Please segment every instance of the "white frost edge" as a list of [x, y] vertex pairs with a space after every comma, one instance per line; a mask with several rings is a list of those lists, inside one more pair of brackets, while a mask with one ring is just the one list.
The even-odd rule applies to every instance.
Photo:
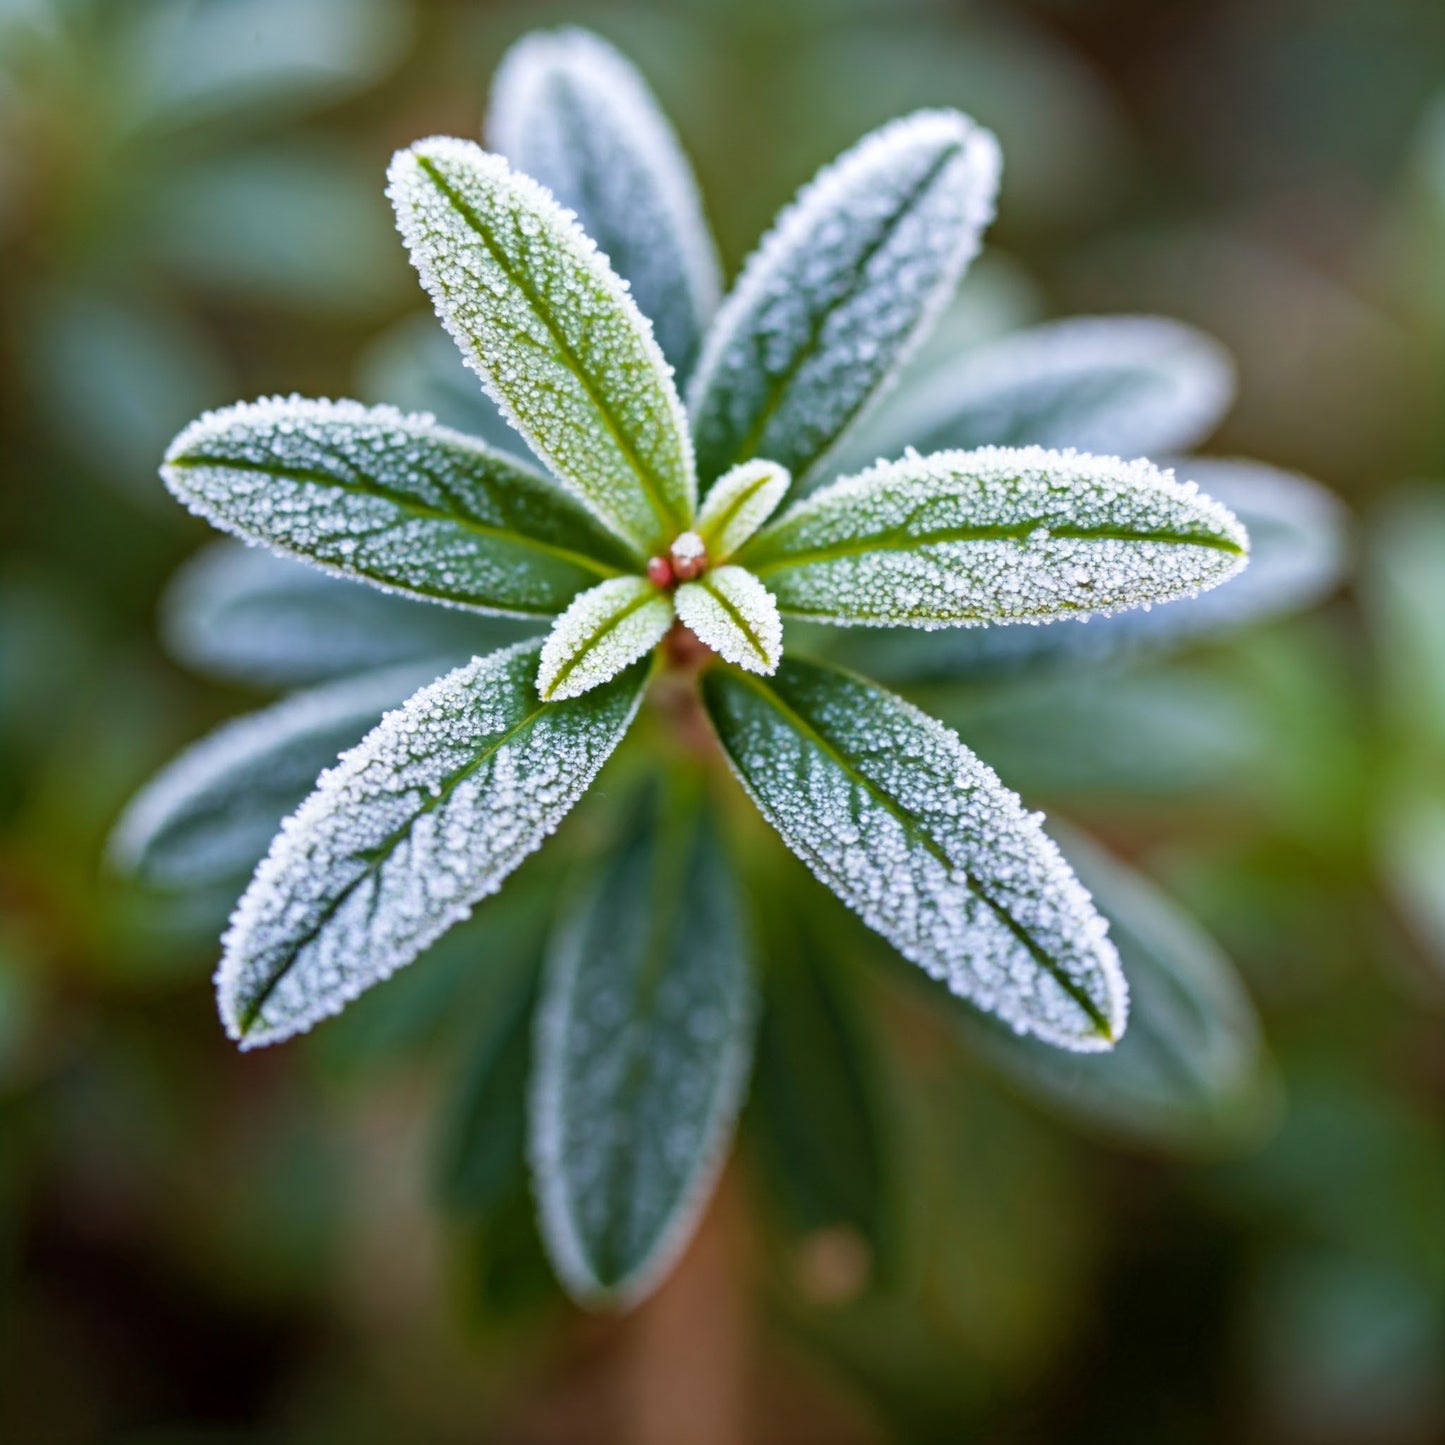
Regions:
[[[409, 429], [422, 439], [473, 451], [486, 460], [520, 471], [543, 485], [556, 485], [552, 478], [529, 467], [524, 460], [490, 447], [478, 439], [438, 423], [430, 412], [407, 413], [387, 404], [369, 406], [350, 399], [307, 398], [294, 393], [288, 396], [274, 395], [207, 411], [184, 427], [167, 447], [159, 473], [168, 490], [189, 512], [251, 547], [258, 547], [331, 576], [415, 601], [479, 615], [546, 621], [555, 614], [488, 607], [423, 593], [321, 560], [304, 551], [253, 534], [185, 486], [184, 477], [194, 468], [177, 464], [185, 452], [208, 439], [223, 437], [232, 423], [293, 421], [299, 424], [368, 421]], [[224, 471], [230, 464], [221, 461], [205, 463], [206, 470]], [[588, 506], [588, 512], [616, 536], [616, 532]], [[581, 501], [569, 487], [568, 496], [575, 502]]]
[[[673, 600], [644, 578], [624, 576], [608, 579], [580, 593], [554, 623], [543, 644], [536, 683], [539, 696], [546, 702], [558, 702], [579, 696], [607, 682], [657, 645], [666, 634], [673, 617]], [[606, 631], [606, 638], [616, 640], [619, 625], [632, 635], [626, 645], [599, 665], [595, 645], [598, 629], [625, 606], [641, 596], [648, 600]], [[555, 691], [551, 689], [559, 671], [585, 648], [589, 652]]]
[[[741, 566], [724, 566], [708, 570], [698, 581], [688, 582], [678, 588], [674, 598], [677, 617], [704, 643], [728, 662], [752, 672], [769, 676], [776, 671], [783, 654], [783, 626], [776, 600], [760, 580]], [[762, 651], [756, 651], [712, 592], [713, 587], [724, 594], [759, 635]]]
[[697, 488], [695, 455], [687, 415], [677, 389], [674, 370], [657, 343], [651, 322], [634, 303], [628, 287], [576, 221], [575, 213], [560, 205], [547, 189], [524, 173], [513, 170], [504, 157], [458, 137], [433, 135], [395, 152], [388, 168], [386, 194], [393, 205], [398, 230], [441, 323], [456, 342], [466, 365], [477, 375], [487, 395], [518, 434], [602, 524], [636, 549], [646, 549], [648, 539], [631, 537], [587, 499], [555, 465], [546, 447], [530, 432], [493, 379], [461, 325], [451, 319], [444, 287], [430, 259], [428, 242], [410, 213], [409, 191], [432, 185], [419, 164], [422, 156], [477, 169], [485, 179], [510, 190], [516, 203], [552, 229], [559, 247], [570, 250], [573, 259], [599, 283], [638, 332], [645, 353], [657, 371], [686, 471], [686, 489], [695, 510]]
[[717, 307], [721, 293], [721, 269], [716, 245], [706, 221], [700, 190], [676, 131], [638, 69], [615, 47], [591, 31], [574, 25], [550, 31], [535, 31], [523, 36], [507, 51], [494, 74], [484, 132], [494, 150], [505, 156], [519, 149], [518, 130], [535, 107], [537, 96], [550, 72], [592, 95], [593, 105], [610, 110], [658, 184], [664, 209], [673, 221], [698, 328], [702, 330]]
[[715, 481], [704, 498], [695, 524], [698, 532], [706, 537], [718, 518], [757, 482], [763, 483], [737, 510], [731, 519], [711, 541], [713, 563], [720, 563], [739, 550], [754, 533], [769, 520], [791, 487], [791, 475], [787, 468], [764, 458], [753, 458], [730, 469]]
[[993, 219], [1003, 157], [996, 136], [956, 109], [924, 109], [886, 123], [820, 169], [781, 212], [745, 262], [736, 283], [721, 304], [705, 336], [688, 387], [687, 410], [696, 414], [705, 397], [711, 374], [770, 283], [779, 258], [797, 251], [816, 227], [838, 208], [839, 201], [874, 171], [886, 167], [894, 154], [912, 146], [959, 144], [971, 201], [950, 262], [878, 385], [798, 482], [817, 472], [889, 391], [936, 323], [981, 246], [983, 232]]

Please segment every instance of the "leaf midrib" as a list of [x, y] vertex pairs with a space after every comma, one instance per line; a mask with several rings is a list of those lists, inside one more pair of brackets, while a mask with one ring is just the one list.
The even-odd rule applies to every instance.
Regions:
[[627, 618], [651, 602], [664, 595], [651, 586], [640, 592], [618, 611], [606, 615], [568, 657], [555, 674], [548, 689], [548, 698], [555, 698], [557, 690], [589, 653], [596, 648], [601, 639], [616, 629]]
[[933, 858], [950, 873], [961, 877], [966, 886], [976, 893], [1040, 966], [1045, 969], [1089, 1018], [1104, 1038], [1114, 1037], [1109, 1022], [1091, 998], [1062, 970], [1022, 924], [994, 899], [969, 868], [953, 860], [928, 831], [922, 819], [891, 796], [863, 772], [834, 743], [767, 684], [736, 669], [729, 669], [731, 679], [748, 687], [818, 749], [906, 830], [914, 834]]
[[752, 501], [763, 488], [774, 479], [775, 472], [764, 472], [731, 500], [717, 517], [710, 520], [698, 530], [707, 544], [723, 537], [731, 524], [747, 504]]
[[449, 512], [393, 490], [370, 479], [342, 479], [319, 468], [307, 468], [201, 453], [190, 453], [167, 460], [166, 466], [184, 470], [205, 467], [213, 467], [271, 476], [292, 482], [326, 487], [387, 502], [408, 515], [455, 526], [484, 538], [535, 551], [590, 572], [604, 579], [624, 575], [621, 569], [588, 554], [498, 525], [486, 523], [464, 514]]
[[705, 576], [694, 585], [698, 585], [720, 605], [746, 639], [760, 659], [767, 664], [770, 660], [760, 638], [744, 617], [740, 610], [725, 593], [718, 588], [713, 580]]
[[643, 460], [623, 430], [611, 407], [595, 385], [589, 371], [553, 319], [540, 294], [527, 277], [514, 268], [506, 254], [498, 245], [482, 219], [428, 157], [418, 156], [418, 163], [481, 241], [497, 266], [526, 299], [568, 364], [568, 370], [579, 382], [632, 471], [653, 513], [663, 527], [685, 527], [688, 519], [675, 512], [665, 499], [665, 484]]

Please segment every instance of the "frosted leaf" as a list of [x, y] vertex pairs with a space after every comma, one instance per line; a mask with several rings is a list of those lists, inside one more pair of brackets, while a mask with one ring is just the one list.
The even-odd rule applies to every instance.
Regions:
[[678, 617], [704, 643], [729, 662], [755, 673], [772, 674], [782, 655], [782, 622], [774, 598], [752, 574], [738, 566], [723, 566], [708, 570], [700, 579], [678, 587], [674, 600]]
[[179, 570], [162, 598], [161, 629], [168, 651], [190, 667], [224, 679], [264, 685], [290, 686], [322, 681], [373, 668], [444, 653], [474, 656], [520, 640], [540, 623], [441, 608], [325, 574], [312, 566], [226, 539], [203, 548]]
[[1197, 596], [1103, 618], [1066, 620], [1047, 628], [1019, 625], [962, 630], [924, 637], [855, 633], [837, 655], [867, 674], [892, 680], [968, 677], [1036, 671], [1069, 670], [1110, 661], [1157, 655], [1311, 606], [1339, 584], [1348, 560], [1347, 515], [1334, 496], [1310, 480], [1256, 463], [1190, 458], [1176, 462], [1179, 472], [1233, 512], [1249, 535], [1249, 566], [1223, 586]]
[[216, 979], [221, 1016], [229, 1033], [246, 1047], [273, 1043], [309, 1028], [417, 956], [490, 893], [555, 830], [623, 736], [640, 701], [647, 669], [638, 665], [587, 697], [562, 704], [541, 704], [533, 685], [541, 644], [533, 641], [474, 661], [415, 694], [321, 777], [317, 789], [285, 824], [233, 914]]
[[935, 627], [1093, 615], [1193, 595], [1236, 574], [1247, 562], [1247, 534], [1227, 509], [1149, 463], [1030, 448], [907, 455], [827, 486], [793, 508], [745, 546], [738, 560], [766, 581], [784, 612], [832, 623]]
[[420, 416], [407, 416], [390, 407], [278, 397], [208, 413], [181, 431], [167, 451], [161, 473], [168, 487], [189, 509], [225, 530], [331, 572], [423, 599], [481, 611], [541, 617], [556, 615], [580, 589], [629, 565], [629, 553], [559, 486], [518, 462]]
[[1178, 321], [1148, 316], [1070, 318], [1024, 330], [974, 348], [909, 388], [870, 431], [871, 455], [894, 455], [908, 445], [924, 453], [938, 450], [1033, 445], [1131, 457], [1186, 450], [1205, 438], [1227, 411], [1235, 395], [1234, 367], [1227, 353], [1214, 339]]
[[687, 1242], [718, 1173], [743, 1093], [751, 1052], [755, 1008], [740, 921], [741, 905], [726, 859], [708, 830], [695, 826], [646, 830], [614, 853], [553, 940], [538, 1020], [530, 1116], [531, 1151], [543, 1236], [555, 1267], [570, 1293], [585, 1305], [623, 1307], [635, 1303], [658, 1283]]
[[711, 326], [688, 393], [701, 475], [706, 482], [742, 461], [765, 455], [790, 469], [799, 484], [878, 394], [945, 306], [992, 216], [1000, 166], [996, 140], [956, 111], [922, 111], [879, 129], [818, 174], [783, 213], [749, 261]]
[[960, 1012], [965, 1033], [976, 1049], [1024, 1089], [1070, 1115], [1125, 1138], [1178, 1147], [1213, 1146], [1251, 1132], [1269, 1115], [1270, 1096], [1260, 1024], [1236, 971], [1211, 938], [1151, 882], [1070, 829], [1060, 834], [1064, 853], [1106, 920], [1130, 986], [1129, 1032], [1109, 1056], [1066, 1054], [1012, 1033], [984, 1015]]
[[647, 323], [596, 246], [542, 186], [471, 142], [436, 136], [397, 153], [390, 166], [388, 191], [411, 256], [441, 318], [498, 406], [536, 452], [607, 524], [646, 555], [691, 523], [696, 492], [692, 444], [672, 376]]
[[282, 822], [311, 792], [319, 774], [374, 726], [382, 715], [453, 664], [445, 658], [431, 663], [411, 663], [299, 693], [258, 712], [230, 721], [180, 753], [132, 799], [112, 834], [108, 851], [116, 866], [155, 886], [178, 889], [220, 883], [249, 873], [266, 851]]
[[702, 674], [705, 704], [734, 769], [768, 821], [821, 881], [902, 954], [963, 998], [1001, 1018], [1009, 1027], [1062, 1047], [1086, 1051], [1110, 1048], [1125, 1030], [1126, 987], [1105, 925], [1057, 849], [1014, 794], [950, 731], [896, 696], [847, 674], [787, 656], [769, 682], [718, 666]]
[[716, 306], [720, 289], [719, 263], [690, 166], [669, 123], [637, 70], [607, 42], [582, 29], [568, 28], [526, 35], [508, 51], [494, 77], [486, 131], [491, 147], [544, 186], [567, 208], [627, 283], [635, 303], [651, 321], [661, 350], [682, 376], [691, 368], [704, 326]]
[[757, 459], [738, 465], [719, 478], [708, 491], [697, 518], [697, 530], [704, 542], [708, 556], [715, 562], [725, 561], [767, 521], [785, 496], [791, 484], [791, 477], [787, 470], [766, 459]]
[[643, 578], [624, 577], [609, 580], [579, 595], [553, 626], [541, 654], [536, 689], [545, 700], [552, 701], [578, 696], [605, 682], [650, 651], [662, 640], [673, 620], [673, 600]]

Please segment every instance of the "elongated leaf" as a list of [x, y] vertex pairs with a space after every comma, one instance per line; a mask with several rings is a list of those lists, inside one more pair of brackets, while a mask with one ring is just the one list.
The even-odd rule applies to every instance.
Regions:
[[983, 449], [887, 462], [821, 490], [755, 537], [737, 559], [766, 582], [785, 612], [833, 623], [934, 627], [1098, 614], [1192, 595], [1229, 578], [1246, 564], [1248, 542], [1244, 530], [1225, 508], [1145, 461], [1131, 462], [1030, 449]]
[[433, 663], [404, 665], [297, 694], [259, 712], [233, 720], [185, 750], [136, 795], [117, 824], [110, 845], [111, 857], [121, 868], [158, 887], [185, 888], [223, 882], [247, 874], [264, 854], [283, 821], [311, 792], [319, 775], [377, 724], [381, 715], [453, 665], [444, 658]]
[[893, 456], [909, 445], [922, 452], [982, 447], [1035, 445], [1125, 457], [1154, 456], [1189, 449], [1205, 437], [1224, 415], [1234, 397], [1234, 375], [1229, 356], [1213, 339], [1181, 323], [1157, 316], [1071, 318], [1018, 332], [980, 346], [936, 370], [879, 418], [868, 439], [874, 455]]
[[725, 561], [735, 552], [766, 522], [788, 491], [792, 481], [787, 470], [764, 458], [740, 464], [718, 479], [707, 494], [698, 516], [696, 531], [703, 541], [710, 559], [715, 563]]
[[1067, 858], [1108, 921], [1130, 988], [1130, 1026], [1126, 1036], [1108, 1057], [1067, 1055], [1011, 1033], [983, 1015], [960, 1011], [965, 1033], [978, 1051], [1028, 1091], [1079, 1118], [1125, 1137], [1173, 1147], [1220, 1146], [1253, 1132], [1268, 1115], [1272, 1100], [1258, 1020], [1233, 966], [1201, 928], [1153, 884], [1071, 829], [1061, 834]]
[[664, 637], [673, 619], [673, 600], [642, 577], [613, 578], [578, 596], [554, 626], [542, 650], [536, 688], [547, 701], [576, 697], [602, 684], [652, 650]]
[[334, 577], [261, 548], [226, 540], [204, 547], [177, 572], [162, 601], [161, 626], [167, 647], [176, 658], [200, 671], [229, 680], [280, 686], [313, 683], [423, 657], [484, 654], [533, 634], [541, 623], [441, 608]]
[[638, 71], [608, 43], [583, 29], [567, 28], [525, 36], [506, 54], [494, 77], [486, 132], [492, 147], [519, 169], [543, 184], [575, 217], [629, 286], [634, 301], [651, 321], [662, 352], [682, 376], [692, 367], [703, 329], [717, 303], [721, 283], [717, 257], [691, 169], [673, 131]]
[[557, 827], [620, 740], [639, 703], [646, 669], [638, 666], [581, 701], [543, 705], [533, 685], [541, 643], [527, 643], [470, 663], [418, 693], [344, 757], [285, 826], [234, 913], [217, 979], [220, 1010], [229, 1033], [246, 1047], [272, 1043], [304, 1030], [411, 960], [491, 892]]
[[243, 404], [204, 416], [183, 431], [168, 449], [162, 474], [169, 488], [188, 508], [225, 530], [330, 571], [423, 599], [481, 611], [540, 617], [555, 615], [582, 589], [630, 564], [626, 551], [559, 487], [516, 461], [419, 416], [406, 416], [388, 407], [366, 408], [352, 402], [307, 401], [296, 397]]
[[750, 671], [767, 674], [774, 672], [782, 655], [783, 629], [775, 601], [762, 584], [750, 573], [737, 565], [712, 568], [697, 581], [685, 583], [676, 591], [675, 602], [678, 617], [697, 637], [729, 662]]
[[766, 818], [815, 875], [908, 959], [1008, 1025], [1066, 1049], [1107, 1049], [1123, 1034], [1126, 990], [1104, 923], [1038, 821], [952, 733], [896, 696], [844, 673], [787, 657], [769, 682], [717, 665], [702, 676], [705, 704], [734, 769]]
[[854, 632], [837, 651], [838, 660], [883, 680], [933, 680], [1072, 671], [1106, 662], [1155, 656], [1312, 606], [1339, 584], [1349, 556], [1347, 512], [1332, 495], [1308, 479], [1251, 462], [1190, 458], [1175, 462], [1178, 472], [1236, 515], [1249, 537], [1249, 565], [1226, 585], [1193, 597], [1103, 618], [1061, 620], [1054, 626], [1010, 625], [924, 636]]
[[671, 375], [646, 321], [594, 244], [539, 184], [468, 141], [433, 137], [395, 155], [389, 173], [389, 193], [414, 263], [442, 319], [493, 399], [537, 454], [612, 528], [645, 554], [660, 550], [692, 520], [696, 491], [692, 445]]
[[712, 324], [688, 392], [701, 476], [710, 481], [740, 462], [762, 455], [788, 467], [799, 484], [878, 394], [942, 309], [978, 248], [982, 231], [992, 217], [1000, 163], [996, 141], [956, 111], [924, 111], [884, 126], [819, 174], [784, 212], [749, 262]]
[[559, 1275], [573, 1296], [590, 1305], [631, 1305], [657, 1283], [685, 1244], [712, 1187], [740, 1104], [752, 1048], [753, 999], [736, 890], [720, 847], [694, 817], [664, 827], [650, 824], [618, 851], [554, 939], [539, 1017], [531, 1105], [531, 1152], [544, 1238]]

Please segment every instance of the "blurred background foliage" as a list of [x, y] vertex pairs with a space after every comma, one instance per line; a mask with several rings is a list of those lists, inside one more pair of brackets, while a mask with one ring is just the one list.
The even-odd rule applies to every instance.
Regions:
[[[0, 0], [0, 1437], [18, 1442], [787, 1441], [1436, 1442], [1445, 1437], [1445, 7], [1413, 0], [678, 0], [510, 4], [468, 0]], [[1231, 1126], [1167, 1147], [1146, 1116], [1080, 1119], [1078, 1080], [1021, 1091], [1007, 1053], [891, 964], [867, 934], [781, 864], [763, 920], [768, 1012], [740, 1150], [684, 1266], [651, 1304], [622, 1323], [584, 1318], [563, 1304], [542, 1263], [505, 1108], [527, 1066], [526, 1008], [559, 873], [544, 857], [425, 961], [298, 1046], [242, 1059], [220, 1036], [208, 980], [233, 889], [164, 896], [121, 883], [103, 868], [104, 839], [127, 795], [180, 745], [268, 694], [202, 679], [167, 658], [157, 641], [157, 598], [205, 531], [165, 498], [154, 465], [173, 430], [203, 407], [276, 390], [387, 399], [474, 417], [390, 227], [380, 179], [392, 148], [427, 132], [477, 133], [490, 69], [521, 30], [556, 20], [592, 24], [638, 60], [692, 151], [730, 269], [797, 183], [873, 123], [925, 103], [957, 104], [999, 132], [1007, 160], [999, 220], [952, 325], [960, 342], [1070, 312], [1160, 311], [1212, 331], [1239, 360], [1240, 404], [1205, 449], [1316, 475], [1345, 499], [1356, 543], [1350, 583], [1309, 615], [1096, 676], [930, 685], [929, 699], [1050, 818], [1075, 820], [1187, 907], [1242, 974], [1269, 1041], [1270, 1079]], [[582, 852], [606, 839], [607, 800], [569, 826]], [[1152, 893], [1131, 897], [1129, 947], [1150, 947]], [[1141, 1050], [1135, 1099], [1158, 1095]]]

